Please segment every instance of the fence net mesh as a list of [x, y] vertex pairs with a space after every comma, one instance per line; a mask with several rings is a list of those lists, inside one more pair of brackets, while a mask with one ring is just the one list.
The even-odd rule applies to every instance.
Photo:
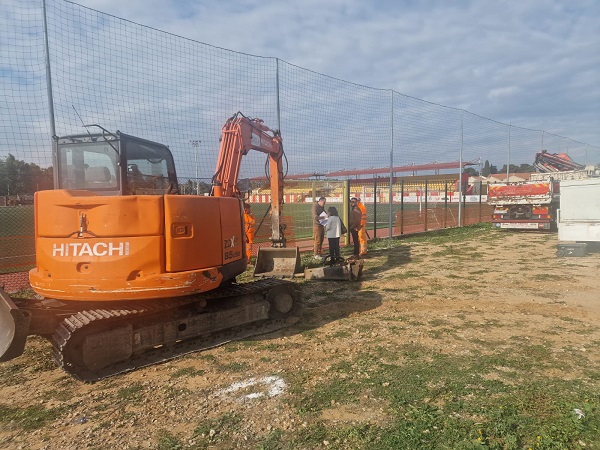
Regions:
[[[310, 175], [333, 202], [341, 201], [342, 189], [325, 187], [351, 178], [353, 192], [360, 192], [370, 203], [370, 228], [378, 228], [377, 236], [426, 229], [458, 225], [456, 202], [448, 204], [439, 194], [423, 205], [424, 182], [431, 175], [443, 175], [430, 190], [440, 192], [440, 183], [453, 192], [460, 173], [458, 162], [471, 162], [478, 172], [486, 160], [499, 171], [510, 165], [532, 164], [536, 151], [565, 152], [579, 163], [598, 163], [600, 148], [544, 132], [501, 123], [458, 109], [428, 102], [385, 89], [377, 89], [329, 77], [272, 57], [254, 56], [216, 47], [142, 25], [63, 0], [45, 0], [45, 15], [40, 0], [10, 0], [0, 17], [0, 46], [4, 66], [0, 70], [0, 195], [0, 256], [0, 272], [20, 270], [33, 262], [32, 195], [36, 190], [52, 188], [51, 135], [85, 134], [84, 124], [97, 124], [110, 131], [120, 131], [170, 146], [184, 193], [207, 193], [218, 155], [221, 128], [226, 119], [239, 111], [247, 116], [261, 118], [269, 128], [282, 130], [288, 179], [286, 211], [294, 239], [310, 238], [310, 219], [305, 211], [316, 191]], [[265, 175], [265, 155], [252, 151], [242, 162], [240, 177], [253, 179], [257, 215], [263, 215], [269, 190], [260, 181]], [[479, 199], [475, 198], [465, 205], [464, 223], [489, 219]], [[455, 162], [453, 169], [410, 170], [418, 165]], [[44, 18], [47, 24], [49, 72], [46, 63]], [[50, 110], [54, 118], [55, 130], [51, 127]], [[398, 191], [414, 188], [412, 193]]]

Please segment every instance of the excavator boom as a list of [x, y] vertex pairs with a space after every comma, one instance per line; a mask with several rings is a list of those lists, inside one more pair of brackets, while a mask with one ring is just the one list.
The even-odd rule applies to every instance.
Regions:
[[271, 193], [272, 246], [285, 247], [284, 233], [281, 224], [281, 216], [283, 204], [283, 185], [284, 177], [282, 160], [284, 156], [282, 140], [278, 131], [270, 129], [259, 119], [251, 119], [238, 112], [227, 120], [222, 129], [221, 145], [215, 174], [212, 181], [213, 187], [213, 195], [219, 197], [237, 197], [241, 198], [243, 194], [239, 192], [237, 185], [242, 158], [252, 149], [268, 155], [269, 174]]

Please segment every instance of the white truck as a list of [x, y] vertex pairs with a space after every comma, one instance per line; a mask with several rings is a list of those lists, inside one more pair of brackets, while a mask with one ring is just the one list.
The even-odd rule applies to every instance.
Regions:
[[582, 256], [586, 251], [586, 243], [595, 242], [600, 242], [600, 178], [589, 178], [578, 180], [570, 180], [561, 182], [561, 203], [558, 215], [558, 256]]

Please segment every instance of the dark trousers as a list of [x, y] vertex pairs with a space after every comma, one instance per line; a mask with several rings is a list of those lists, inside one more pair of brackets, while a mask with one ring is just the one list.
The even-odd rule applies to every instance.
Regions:
[[358, 230], [352, 229], [354, 230], [350, 230], [350, 233], [352, 238], [354, 249], [352, 254], [356, 256], [360, 254], [360, 245], [358, 235]]
[[340, 239], [339, 237], [337, 238], [328, 238], [329, 246], [329, 255], [332, 257], [340, 257]]

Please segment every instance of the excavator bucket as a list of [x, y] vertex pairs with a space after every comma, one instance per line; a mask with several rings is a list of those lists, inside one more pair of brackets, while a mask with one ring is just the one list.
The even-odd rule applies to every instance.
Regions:
[[287, 277], [292, 278], [294, 274], [301, 271], [300, 253], [298, 247], [276, 248], [259, 247], [254, 273], [254, 277]]
[[305, 269], [304, 274], [306, 280], [345, 280], [358, 281], [362, 276], [364, 260], [350, 258], [339, 263], [312, 269]]
[[8, 361], [21, 355], [24, 350], [29, 328], [31, 318], [29, 312], [18, 308], [9, 296], [0, 287], [0, 361]]

